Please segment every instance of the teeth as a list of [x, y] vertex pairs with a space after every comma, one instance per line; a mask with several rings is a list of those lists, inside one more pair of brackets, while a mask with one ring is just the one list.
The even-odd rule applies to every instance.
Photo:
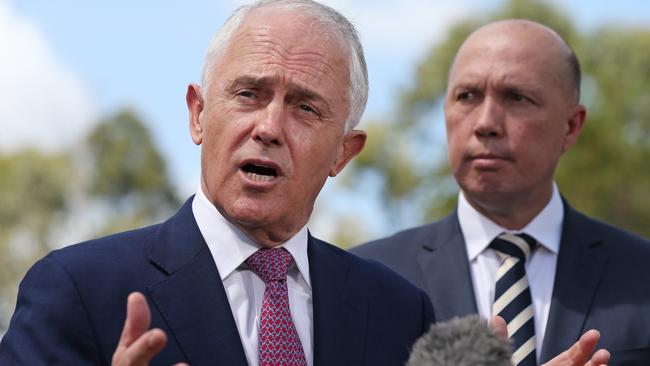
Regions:
[[251, 172], [246, 172], [246, 176], [250, 179], [255, 182], [266, 182], [271, 180], [276, 177], [266, 175], [262, 175]]

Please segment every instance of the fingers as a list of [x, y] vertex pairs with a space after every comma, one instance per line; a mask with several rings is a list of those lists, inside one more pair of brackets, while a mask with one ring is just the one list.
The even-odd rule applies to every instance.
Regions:
[[123, 330], [118, 345], [128, 347], [149, 329], [151, 316], [145, 297], [140, 292], [132, 292], [127, 299], [127, 314]]
[[503, 318], [499, 316], [495, 316], [491, 319], [490, 324], [490, 326], [492, 330], [496, 333], [499, 338], [503, 340], [507, 340], [508, 338], [507, 328], [507, 324]]
[[117, 361], [113, 363], [115, 365], [124, 366], [147, 365], [155, 355], [161, 351], [165, 345], [167, 340], [164, 332], [159, 329], [152, 329], [141, 336], [126, 349], [122, 353]]
[[146, 365], [154, 356], [160, 352], [167, 342], [167, 338], [164, 332], [159, 329], [155, 329], [149, 330], [151, 319], [151, 315], [145, 298], [141, 293], [133, 292], [127, 297], [127, 314], [122, 333], [112, 361], [112, 366], [125, 366]]
[[610, 353], [606, 350], [605, 349], [601, 349], [594, 353], [594, 354], [591, 359], [585, 366], [606, 366], [609, 362], [610, 357]]
[[597, 331], [592, 329], [583, 334], [577, 342], [567, 350], [554, 358], [543, 366], [606, 366], [609, 361], [610, 355], [608, 351], [602, 349], [593, 354], [593, 352], [600, 337], [600, 333]]
[[569, 349], [569, 359], [572, 365], [589, 365], [587, 362], [589, 361], [590, 357], [594, 351], [597, 343], [600, 337], [600, 335], [598, 331], [592, 329], [583, 334], [579, 340]]

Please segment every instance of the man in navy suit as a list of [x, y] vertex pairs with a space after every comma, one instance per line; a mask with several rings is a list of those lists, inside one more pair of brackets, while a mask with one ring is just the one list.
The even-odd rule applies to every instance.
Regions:
[[[266, 1], [239, 9], [216, 35], [206, 57], [202, 86], [190, 84], [187, 94], [191, 138], [201, 146], [201, 179], [199, 189], [172, 218], [160, 224], [75, 245], [51, 253], [32, 267], [21, 284], [15, 314], [0, 347], [0, 365], [119, 365], [188, 363], [194, 365], [396, 365], [405, 363], [411, 345], [433, 322], [431, 304], [424, 293], [385, 267], [356, 257], [309, 235], [306, 226], [316, 198], [328, 176], [335, 177], [364, 146], [366, 134], [354, 128], [363, 113], [367, 97], [367, 71], [358, 35], [348, 20], [335, 11], [312, 1]], [[291, 336], [282, 345], [291, 344], [299, 355], [284, 362], [258, 350], [264, 341], [265, 352], [276, 352], [267, 344], [278, 334], [258, 334], [266, 297], [263, 277], [252, 269], [249, 257], [268, 248], [278, 248], [289, 265], [283, 285], [291, 318], [281, 318]]]
[[[336, 176], [365, 143], [366, 133], [355, 129], [367, 100], [367, 75], [362, 50], [353, 26], [336, 11], [307, 0], [264, 1], [238, 10], [215, 36], [206, 56], [202, 86], [191, 84], [187, 92], [191, 139], [201, 146], [201, 182], [196, 194], [171, 218], [164, 223], [79, 244], [53, 252], [33, 266], [21, 284], [15, 314], [0, 347], [0, 364], [130, 365], [188, 363], [195, 365], [402, 365], [407, 359], [409, 348], [434, 319], [432, 306], [426, 294], [383, 266], [357, 257], [310, 236], [306, 227], [316, 197], [328, 176]], [[588, 359], [598, 337], [588, 333], [585, 340], [563, 356], [558, 364], [582, 364]], [[272, 271], [285, 265], [282, 276]], [[267, 254], [281, 259], [269, 263]], [[561, 363], [569, 359], [581, 362]]]
[[460, 189], [457, 211], [437, 222], [401, 232], [354, 249], [355, 254], [378, 260], [400, 273], [429, 294], [433, 304], [437, 321], [474, 313], [487, 318], [492, 316], [496, 282], [503, 257], [489, 244], [502, 233], [526, 233], [538, 243], [525, 263], [526, 274], [532, 299], [532, 310], [521, 315], [534, 319], [536, 359], [543, 362], [574, 342], [585, 329], [594, 328], [602, 331], [600, 346], [611, 350], [612, 364], [633, 365], [650, 365], [650, 267], [647, 262], [650, 257], [650, 243], [643, 238], [594, 220], [574, 210], [560, 195], [552, 176], [560, 158], [576, 141], [585, 123], [586, 109], [579, 101], [580, 87], [580, 67], [574, 52], [554, 31], [540, 24], [523, 20], [507, 20], [489, 24], [472, 33], [459, 49], [449, 74], [445, 106], [449, 164]]

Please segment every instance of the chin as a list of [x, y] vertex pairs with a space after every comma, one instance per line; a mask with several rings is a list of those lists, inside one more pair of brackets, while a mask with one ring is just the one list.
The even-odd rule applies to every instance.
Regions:
[[241, 199], [241, 198], [231, 204], [224, 207], [227, 217], [231, 221], [248, 226], [258, 226], [271, 220], [273, 215], [277, 215], [275, 210], [273, 209], [273, 205], [268, 202], [247, 198]]
[[489, 173], [475, 173], [467, 177], [463, 177], [457, 180], [462, 188], [466, 191], [474, 192], [478, 193], [483, 192], [496, 192], [504, 189], [504, 181], [506, 177], [502, 175]]
[[496, 200], [500, 200], [503, 196], [507, 196], [510, 192], [507, 192], [507, 187], [504, 186], [502, 181], [496, 180], [483, 180], [479, 182], [472, 182], [469, 184], [464, 184], [460, 186], [466, 196], [471, 199], [476, 200], [474, 201], [488, 202]]

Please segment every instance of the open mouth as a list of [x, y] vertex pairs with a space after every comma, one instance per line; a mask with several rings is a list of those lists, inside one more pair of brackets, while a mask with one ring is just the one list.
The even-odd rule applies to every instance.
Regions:
[[278, 176], [278, 173], [276, 169], [272, 167], [261, 165], [256, 164], [248, 163], [241, 168], [248, 178], [255, 182], [262, 182], [269, 181]]

